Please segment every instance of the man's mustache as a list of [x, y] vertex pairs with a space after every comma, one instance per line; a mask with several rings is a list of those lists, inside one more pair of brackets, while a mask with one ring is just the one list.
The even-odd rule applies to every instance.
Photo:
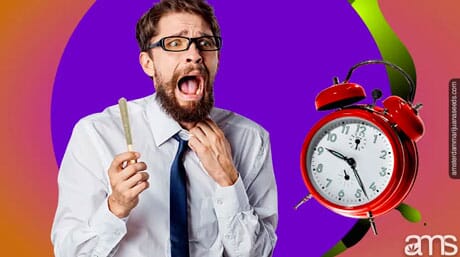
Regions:
[[190, 65], [185, 67], [181, 73], [183, 75], [188, 74], [194, 71], [198, 71], [202, 76], [208, 76], [209, 74], [208, 70], [205, 65], [201, 64], [197, 64], [199, 65]]

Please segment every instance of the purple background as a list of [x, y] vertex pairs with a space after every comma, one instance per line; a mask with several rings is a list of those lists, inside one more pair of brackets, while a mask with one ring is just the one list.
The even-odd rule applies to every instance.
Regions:
[[[238, 1], [208, 1], [213, 5], [222, 30], [223, 44], [219, 70], [215, 84], [216, 106], [234, 111], [254, 120], [266, 128], [271, 135], [274, 167], [279, 193], [279, 209], [278, 242], [275, 249], [275, 256], [319, 256], [339, 241], [355, 221], [335, 214], [312, 200], [297, 211], [292, 208], [307, 192], [300, 174], [299, 159], [302, 143], [310, 127], [324, 115], [314, 110], [314, 98], [319, 91], [331, 85], [333, 76], [339, 76], [342, 80], [352, 65], [363, 60], [381, 58], [379, 51], [366, 27], [346, 0], [314, 1]], [[138, 63], [139, 52], [135, 38], [135, 25], [138, 18], [152, 5], [152, 1], [98, 0], [86, 14], [73, 34], [62, 57], [55, 81], [51, 108], [53, 141], [56, 159], [60, 162], [73, 127], [77, 120], [88, 114], [101, 111], [107, 106], [116, 104], [119, 98], [135, 99], [153, 93], [153, 86], [150, 79], [143, 73]], [[367, 66], [355, 72], [351, 80], [365, 86], [368, 96], [373, 88], [382, 88], [385, 97], [390, 94], [384, 66]]]

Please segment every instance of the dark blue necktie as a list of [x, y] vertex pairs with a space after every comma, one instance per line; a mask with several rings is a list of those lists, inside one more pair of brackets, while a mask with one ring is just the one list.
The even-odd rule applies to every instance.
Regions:
[[171, 257], [189, 257], [188, 234], [187, 209], [187, 201], [186, 178], [185, 169], [183, 163], [183, 156], [188, 147], [187, 145], [187, 141], [183, 140], [177, 134], [173, 136], [179, 143], [179, 145], [177, 153], [171, 167], [170, 184], [170, 229], [171, 251]]

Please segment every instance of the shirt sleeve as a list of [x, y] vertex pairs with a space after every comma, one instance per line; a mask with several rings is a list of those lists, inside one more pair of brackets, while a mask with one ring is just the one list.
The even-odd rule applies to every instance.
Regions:
[[58, 179], [59, 196], [57, 209], [53, 225], [51, 236], [54, 247], [55, 256], [60, 257], [90, 256], [95, 257], [106, 257], [113, 256], [117, 249], [117, 245], [126, 233], [126, 220], [120, 219], [109, 211], [107, 197], [109, 192], [106, 171], [109, 168], [104, 166], [95, 142], [96, 138], [91, 130], [89, 122], [80, 121], [75, 127], [63, 158], [59, 172]]
[[277, 239], [275, 232], [278, 220], [277, 191], [273, 170], [271, 151], [267, 134], [262, 140], [262, 144], [259, 151], [256, 156], [250, 175], [245, 177], [244, 184], [241, 175], [233, 186], [223, 187], [218, 186], [213, 199], [214, 207], [218, 221], [219, 229], [224, 249], [224, 256], [233, 257], [249, 257], [256, 256], [261, 257], [272, 256], [274, 247]]

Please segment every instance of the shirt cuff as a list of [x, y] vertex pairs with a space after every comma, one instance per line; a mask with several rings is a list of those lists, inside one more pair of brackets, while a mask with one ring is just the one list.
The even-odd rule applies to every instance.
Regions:
[[237, 180], [233, 185], [225, 187], [217, 186], [214, 197], [213, 202], [217, 217], [221, 217], [226, 218], [235, 216], [239, 212], [249, 211], [250, 207], [248, 197], [240, 175]]
[[96, 254], [92, 256], [107, 256], [113, 251], [124, 236], [127, 232], [126, 224], [127, 218], [121, 219], [117, 217], [109, 210], [108, 205], [108, 197], [101, 205], [90, 220], [89, 223], [90, 228], [94, 231], [99, 238], [98, 245], [94, 251]]

